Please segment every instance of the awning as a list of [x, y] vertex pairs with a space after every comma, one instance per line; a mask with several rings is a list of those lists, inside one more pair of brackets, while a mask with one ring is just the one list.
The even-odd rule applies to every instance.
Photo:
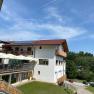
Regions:
[[0, 53], [0, 58], [13, 59], [23, 60], [27, 60], [32, 61], [33, 60], [37, 61], [37, 59], [30, 56], [16, 55], [18, 56], [11, 54]]

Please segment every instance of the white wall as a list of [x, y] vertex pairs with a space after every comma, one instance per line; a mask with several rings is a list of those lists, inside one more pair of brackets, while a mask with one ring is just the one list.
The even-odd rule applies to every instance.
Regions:
[[54, 81], [56, 82], [58, 78], [59, 78], [66, 74], [65, 70], [66, 72], [65, 68], [67, 67], [65, 66], [66, 64], [63, 59], [63, 57], [56, 56], [56, 60], [60, 61], [64, 62], [63, 63], [59, 65], [60, 64], [56, 65], [55, 63], [54, 73], [55, 71], [54, 76]]
[[[35, 58], [40, 59], [48, 59], [49, 60], [49, 64], [47, 65], [39, 65], [39, 61], [37, 64], [34, 69], [34, 79], [35, 77], [37, 81], [38, 80], [48, 82], [54, 82], [54, 70], [55, 56], [55, 46], [42, 46], [42, 50], [41, 48], [40, 50], [38, 45], [36, 48], [35, 46]], [[38, 75], [38, 71], [40, 71], [40, 75]]]
[[[63, 57], [56, 56], [55, 54], [56, 48], [58, 46], [52, 45], [47, 45], [49, 46], [45, 45], [43, 46], [42, 47], [41, 45], [42, 49], [38, 49], [40, 48], [40, 46], [33, 46], [35, 47], [33, 49], [35, 53], [35, 58], [39, 60], [39, 59], [48, 59], [49, 63], [48, 65], [39, 65], [39, 61], [35, 64], [33, 65], [32, 66], [32, 70], [34, 67], [34, 75], [33, 76], [36, 80], [48, 82], [56, 82], [58, 78], [59, 78], [65, 74], [65, 68], [66, 64], [64, 63], [61, 65], [56, 65], [56, 60], [58, 60], [63, 61]], [[23, 46], [20, 48], [24, 48], [24, 50], [27, 50], [27, 46]], [[61, 44], [59, 47], [61, 47], [58, 49], [62, 49], [62, 48]], [[40, 75], [39, 76], [38, 71], [40, 71]]]

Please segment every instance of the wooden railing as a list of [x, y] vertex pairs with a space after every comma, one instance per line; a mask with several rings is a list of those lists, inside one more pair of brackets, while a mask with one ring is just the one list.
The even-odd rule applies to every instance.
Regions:
[[1, 52], [9, 54], [20, 55], [25, 55], [23, 56], [32, 55], [32, 51], [14, 51], [2, 50]]
[[15, 87], [14, 87], [6, 82], [2, 81], [0, 81], [0, 90], [7, 92], [9, 93], [7, 94], [24, 94], [22, 92]]
[[[4, 73], [10, 73], [17, 72], [21, 71], [19, 72], [23, 71], [27, 71], [32, 70], [32, 66], [31, 63], [27, 63], [29, 64], [24, 64], [21, 66], [17, 66], [17, 65], [9, 67], [9, 66], [2, 68], [4, 67], [0, 68], [0, 72], [1, 74]], [[2, 64], [2, 66], [3, 66], [3, 65]]]

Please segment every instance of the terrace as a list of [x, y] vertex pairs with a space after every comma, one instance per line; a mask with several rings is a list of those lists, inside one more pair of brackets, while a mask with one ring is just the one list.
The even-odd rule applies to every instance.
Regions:
[[19, 72], [22, 71], [20, 72], [25, 71], [29, 71], [33, 69], [32, 64], [32, 63], [27, 60], [22, 60], [10, 59], [8, 64], [2, 64], [4, 63], [0, 62], [0, 74], [7, 73], [12, 73]]

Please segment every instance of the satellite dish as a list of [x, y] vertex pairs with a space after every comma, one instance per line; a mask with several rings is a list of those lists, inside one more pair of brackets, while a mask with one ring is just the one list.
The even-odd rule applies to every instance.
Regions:
[[3, 0], [0, 0], [0, 11], [3, 3]]

